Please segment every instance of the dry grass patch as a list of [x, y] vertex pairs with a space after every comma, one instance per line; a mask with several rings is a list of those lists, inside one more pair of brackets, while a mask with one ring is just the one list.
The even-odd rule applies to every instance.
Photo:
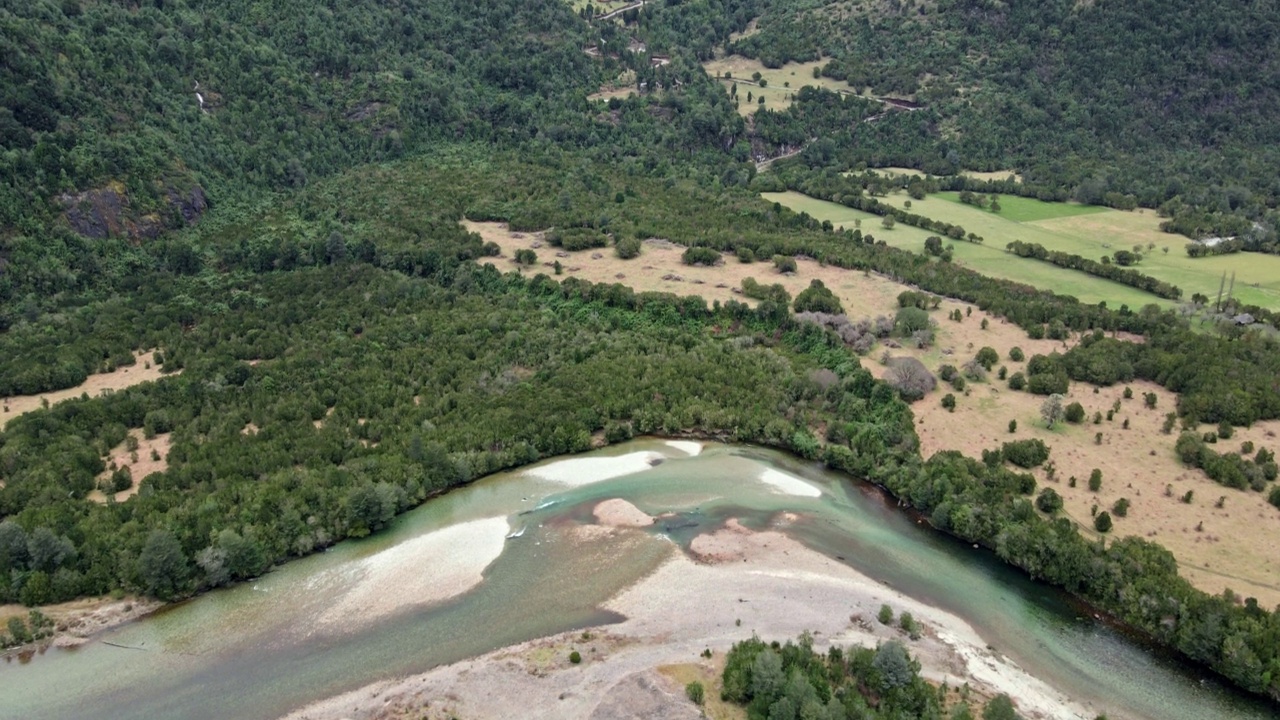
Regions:
[[[798, 260], [798, 272], [792, 275], [780, 275], [770, 262], [740, 263], [734, 256], [726, 255], [723, 264], [717, 267], [687, 266], [681, 261], [685, 247], [661, 240], [647, 240], [639, 257], [628, 260], [618, 259], [612, 247], [570, 253], [546, 244], [540, 233], [514, 233], [505, 224], [463, 221], [464, 227], [501, 246], [502, 256], [494, 260], [502, 271], [517, 271], [525, 275], [551, 274], [553, 262], [559, 260], [564, 268], [564, 275], [601, 283], [622, 283], [639, 292], [667, 292], [682, 296], [700, 296], [709, 302], [735, 300], [753, 305], [755, 301], [735, 292], [745, 278], [752, 277], [764, 284], [782, 284], [793, 297], [806, 288], [812, 279], [820, 279], [839, 297], [851, 317], [890, 315], [897, 310], [897, 295], [910, 288], [880, 276], [822, 265], [812, 260]], [[516, 250], [529, 248], [538, 254], [538, 265], [527, 267], [518, 266], [512, 259]]]
[[[774, 110], [784, 110], [791, 105], [790, 96], [804, 87], [819, 87], [835, 92], [854, 93], [855, 89], [843, 82], [828, 77], [814, 78], [814, 70], [826, 64], [825, 59], [801, 63], [789, 63], [779, 68], [767, 68], [760, 61], [735, 55], [730, 55], [706, 62], [703, 66], [707, 73], [721, 82], [728, 92], [733, 83], [738, 83], [739, 113], [744, 116], [752, 115], [759, 108], [758, 99], [763, 96], [765, 100], [764, 107]], [[762, 88], [754, 83], [753, 76], [757, 72], [768, 85]], [[753, 99], [748, 103], [747, 92], [752, 92]], [[725, 78], [726, 71], [731, 74], [731, 78]]]
[[87, 497], [91, 502], [106, 503], [108, 499], [107, 495], [101, 488], [109, 483], [114, 468], [129, 468], [134, 482], [130, 487], [114, 494], [114, 501], [123, 502], [137, 494], [144, 479], [153, 473], [165, 471], [168, 467], [167, 460], [171, 444], [169, 433], [154, 436], [148, 440], [140, 429], [131, 429], [128, 437], [137, 442], [136, 450], [129, 450], [130, 440], [126, 440], [111, 451], [107, 459], [107, 469], [98, 475], [97, 480], [100, 487], [90, 492]]
[[724, 654], [720, 653], [698, 663], [690, 663], [658, 666], [657, 672], [678, 686], [678, 692], [683, 693], [690, 683], [699, 682], [704, 686], [704, 699], [703, 709], [704, 717], [714, 720], [744, 720], [747, 716], [746, 709], [720, 699], [724, 661]]
[[[1157, 542], [1175, 554], [1182, 575], [1202, 590], [1216, 594], [1229, 587], [1240, 596], [1255, 596], [1264, 607], [1280, 605], [1280, 511], [1269, 505], [1261, 493], [1229, 489], [1212, 482], [1200, 470], [1184, 467], [1173, 452], [1178, 430], [1166, 436], [1162, 431], [1165, 415], [1175, 407], [1175, 395], [1152, 383], [1132, 381], [1133, 399], [1123, 400], [1123, 385], [1098, 390], [1084, 383], [1072, 383], [1066, 401], [1083, 404], [1087, 417], [1080, 426], [1061, 423], [1049, 431], [1039, 414], [1045, 397], [1010, 390], [994, 377], [989, 383], [969, 383], [967, 394], [958, 392], [955, 413], [943, 409], [939, 398], [951, 389], [945, 385], [913, 406], [924, 456], [951, 448], [979, 460], [982, 451], [1014, 439], [1040, 438], [1050, 447], [1055, 472], [1052, 481], [1044, 467], [1035, 471], [1040, 487], [1051, 487], [1064, 497], [1064, 512], [1093, 537], [1092, 510], [1113, 512], [1113, 537], [1135, 536]], [[1102, 487], [1096, 494], [1088, 490], [1088, 479], [1094, 467], [1102, 471]], [[1111, 507], [1122, 497], [1131, 503], [1126, 517], [1116, 517]], [[1141, 397], [1150, 391], [1159, 397], [1155, 410], [1146, 408]], [[1122, 406], [1109, 423], [1104, 417], [1117, 400]], [[1005, 361], [1011, 374], [1025, 364]], [[1194, 492], [1191, 504], [1180, 501], [1187, 491]], [[1223, 509], [1213, 507], [1218, 497], [1226, 497]], [[1009, 420], [1017, 420], [1017, 432], [1008, 432]], [[1103, 422], [1093, 425], [1094, 413], [1102, 412]], [[993, 345], [1007, 358], [1008, 346]], [[1076, 488], [1069, 487], [1072, 475], [1077, 479]], [[1239, 448], [1235, 442], [1219, 451]], [[1249, 533], [1239, 531], [1242, 526], [1253, 528]]]
[[96, 374], [88, 377], [85, 382], [72, 388], [33, 395], [9, 397], [2, 400], [3, 409], [0, 413], [0, 430], [13, 418], [42, 407], [46, 401], [50, 406], [69, 399], [77, 398], [84, 394], [94, 397], [109, 391], [125, 389], [142, 383], [159, 379], [164, 376], [154, 359], [155, 350], [135, 353], [136, 365], [120, 367], [111, 372]]

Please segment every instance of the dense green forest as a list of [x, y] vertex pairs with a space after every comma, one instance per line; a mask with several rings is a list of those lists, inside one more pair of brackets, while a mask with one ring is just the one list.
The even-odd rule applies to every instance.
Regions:
[[[909, 404], [859, 365], [858, 349], [821, 324], [795, 320], [785, 298], [764, 288], [754, 309], [543, 276], [525, 280], [459, 220], [503, 220], [517, 230], [557, 229], [556, 238], [632, 247], [650, 237], [769, 263], [800, 255], [912, 284], [927, 296], [956, 297], [1022, 326], [1033, 336], [1085, 340], [1061, 356], [1040, 359], [1048, 376], [1109, 384], [1142, 376], [1181, 394], [1176, 411], [1188, 420], [1244, 424], [1280, 416], [1277, 342], [1254, 328], [1198, 333], [1175, 311], [1093, 305], [901, 250], [759, 200], [753, 157], [817, 138], [796, 162], [815, 183], [860, 162], [1018, 169], [1052, 192], [1127, 194], [1148, 203], [1260, 218], [1271, 201], [1270, 46], [1242, 10], [1240, 50], [1165, 98], [1168, 75], [1146, 16], [1133, 24], [1139, 58], [1078, 83], [1086, 40], [1118, 23], [1113, 3], [1098, 2], [1069, 17], [1064, 2], [1032, 14], [1030, 3], [940, 3], [916, 14], [845, 18], [832, 42], [887, 42], [918, 27], [925, 42], [903, 43], [875, 61], [913, 63], [965, 35], [964, 50], [871, 84], [883, 92], [912, 92], [930, 107], [870, 119], [879, 106], [867, 100], [805, 89], [785, 112], [766, 111], [747, 123], [699, 65], [763, 11], [762, 32], [734, 46], [780, 61], [820, 50], [849, 78], [851, 48], [813, 48], [812, 16], [797, 5], [704, 0], [656, 3], [622, 22], [591, 25], [560, 3], [284, 2], [173, 0], [140, 3], [39, 0], [0, 7], [0, 145], [0, 397], [75, 386], [93, 372], [132, 362], [133, 350], [156, 347], [169, 378], [97, 398], [73, 400], [11, 420], [0, 437], [0, 600], [35, 604], [124, 589], [171, 599], [258, 574], [274, 564], [383, 527], [397, 512], [486, 473], [640, 434], [690, 432], [780, 447], [882, 485], [944, 531], [981, 545], [1255, 692], [1280, 699], [1280, 613], [1192, 589], [1166, 550], [1136, 538], [1100, 545], [1081, 537], [1070, 520], [1036, 512], [1032, 476], [949, 452], [921, 458]], [[137, 496], [124, 503], [87, 501], [109, 451], [134, 429], [171, 440], [165, 471], [143, 479]], [[1177, 59], [1224, 42], [1218, 31], [1196, 35], [1202, 10], [1188, 6], [1169, 14]], [[1110, 100], [1085, 113], [1120, 68], [1152, 79], [1121, 88], [1139, 121], [1118, 121]], [[644, 92], [629, 100], [589, 101], [587, 95], [628, 71]], [[1057, 33], [1043, 68], [1008, 47]], [[817, 284], [797, 297], [797, 310], [842, 311]], [[1217, 109], [1226, 77], [1243, 93], [1229, 123]], [[959, 90], [898, 86], [920, 68]], [[861, 654], [845, 671], [854, 682], [877, 682]], [[1242, 63], [1259, 61], [1263, 78], [1248, 85], [1234, 74]], [[1140, 345], [1107, 336], [1118, 330], [1146, 336]], [[1200, 465], [1231, 463], [1196, 449]], [[1041, 118], [1050, 96], [1068, 104]]]
[[1155, 0], [1080, 2], [1073, 0], [943, 0], [931, 3], [901, 2], [838, 3], [778, 0], [765, 4], [759, 32], [732, 44], [730, 49], [776, 67], [788, 61], [824, 60], [823, 74], [880, 95], [915, 98], [925, 109], [890, 114], [877, 123], [860, 125], [847, 142], [831, 146], [844, 165], [906, 165], [945, 175], [960, 169], [1019, 170], [1030, 184], [1065, 189], [1083, 202], [1102, 203], [1108, 194], [1133, 195], [1145, 207], [1162, 207], [1178, 220], [1170, 229], [1191, 234], [1236, 234], [1251, 227], [1237, 213], [1252, 221], [1270, 217], [1269, 227], [1252, 242], [1259, 249], [1275, 246], [1275, 223], [1270, 211], [1280, 197], [1275, 172], [1280, 131], [1274, 119], [1280, 111], [1280, 19], [1270, 5], [1222, 0], [1171, 5]]

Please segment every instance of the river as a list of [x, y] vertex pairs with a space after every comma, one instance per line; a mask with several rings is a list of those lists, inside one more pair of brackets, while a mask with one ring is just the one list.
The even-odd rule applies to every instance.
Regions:
[[[993, 557], [920, 525], [875, 489], [807, 462], [760, 448], [710, 445], [698, 455], [689, 444], [644, 440], [493, 476], [431, 501], [399, 518], [390, 530], [288, 564], [255, 581], [204, 595], [106, 633], [80, 648], [48, 650], [30, 659], [0, 664], [0, 716], [7, 718], [272, 718], [316, 700], [384, 679], [422, 671], [534, 638], [621, 619], [598, 609], [603, 602], [659, 566], [677, 546], [735, 516], [748, 526], [762, 526], [784, 509], [802, 518], [787, 530], [795, 539], [915, 598], [965, 619], [991, 646], [1046, 683], [1117, 718], [1173, 720], [1274, 718], [1275, 707], [1244, 696], [1211, 677], [1085, 616], [1061, 593], [1029, 580]], [[585, 518], [597, 501], [623, 497], [650, 514], [675, 513], [638, 541], [568, 543], [556, 528]]]

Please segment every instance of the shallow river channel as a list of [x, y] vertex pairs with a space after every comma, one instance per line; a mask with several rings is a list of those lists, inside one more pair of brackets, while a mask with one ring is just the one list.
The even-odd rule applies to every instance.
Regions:
[[[1030, 581], [995, 558], [918, 524], [873, 488], [782, 454], [755, 448], [708, 444], [699, 454], [696, 444], [643, 440], [490, 477], [432, 501], [398, 519], [390, 530], [286, 565], [253, 582], [210, 593], [111, 631], [76, 649], [51, 649], [28, 660], [0, 663], [0, 718], [273, 718], [310, 702], [387, 678], [418, 672], [545, 635], [620, 620], [599, 605], [651, 571], [692, 538], [737, 517], [748, 527], [763, 527], [781, 510], [801, 517], [786, 530], [793, 538], [913, 597], [965, 619], [988, 644], [1046, 683], [1117, 718], [1178, 720], [1274, 718], [1278, 709], [1233, 692], [1219, 681], [1151, 649], [1092, 619], [1051, 588]], [[589, 519], [596, 501], [623, 497], [652, 515], [673, 514], [647, 531], [651, 537], [613, 549], [606, 543], [578, 543], [555, 528]]]

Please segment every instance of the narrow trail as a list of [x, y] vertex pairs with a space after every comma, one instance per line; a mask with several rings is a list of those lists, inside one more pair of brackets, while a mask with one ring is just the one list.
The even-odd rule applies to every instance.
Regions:
[[616, 16], [629, 10], [640, 8], [647, 4], [647, 0], [638, 0], [638, 1], [617, 9], [605, 14], [594, 16], [592, 20], [597, 21], [604, 20], [608, 20]]

